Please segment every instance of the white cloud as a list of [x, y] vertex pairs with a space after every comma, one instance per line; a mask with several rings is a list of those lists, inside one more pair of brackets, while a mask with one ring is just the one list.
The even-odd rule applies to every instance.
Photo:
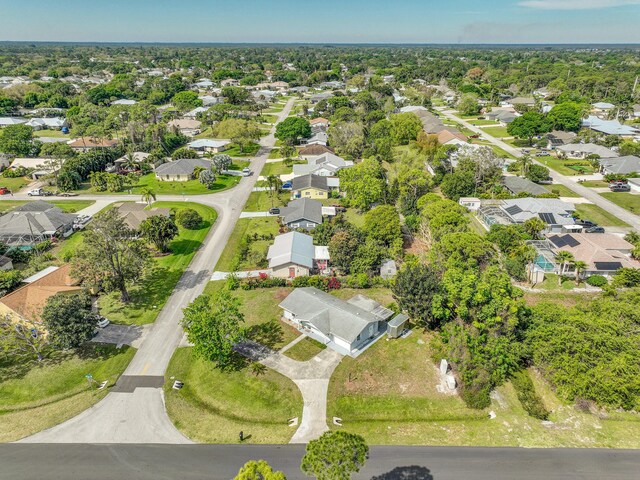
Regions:
[[600, 9], [632, 5], [640, 5], [640, 0], [526, 0], [518, 2], [520, 6], [537, 9], [554, 10], [573, 10], [596, 9]]

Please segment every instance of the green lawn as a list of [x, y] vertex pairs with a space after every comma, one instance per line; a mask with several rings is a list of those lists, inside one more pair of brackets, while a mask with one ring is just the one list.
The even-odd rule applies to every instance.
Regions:
[[[159, 312], [163, 307], [183, 273], [203, 241], [217, 217], [217, 213], [211, 208], [200, 204], [188, 202], [171, 202], [162, 201], [153, 203], [150, 207], [169, 208], [175, 211], [184, 208], [192, 208], [200, 213], [204, 220], [200, 230], [189, 230], [179, 227], [179, 235], [170, 243], [171, 254], [154, 258], [152, 267], [137, 284], [129, 289], [131, 301], [125, 305], [120, 301], [118, 292], [113, 292], [100, 296], [99, 301], [100, 313], [116, 323], [129, 324], [146, 324], [154, 322]], [[63, 244], [62, 248], [69, 249]]]
[[[277, 235], [279, 230], [277, 217], [260, 217], [256, 218], [247, 218], [239, 219], [229, 239], [217, 264], [215, 269], [219, 271], [233, 271], [236, 263], [236, 257], [240, 248], [240, 242], [244, 235], [263, 234], [268, 234]], [[239, 263], [238, 270], [250, 270], [260, 268], [264, 268], [264, 265], [259, 265], [260, 261], [266, 261], [266, 255], [268, 248], [272, 243], [272, 241], [266, 240], [258, 240], [251, 243], [249, 247], [249, 252], [246, 260]]]
[[[549, 386], [533, 370], [531, 376], [537, 391], [552, 414], [553, 425], [547, 426], [527, 415], [521, 405], [512, 386], [508, 383], [496, 389], [497, 398], [487, 410], [476, 410], [468, 408], [457, 395], [448, 395], [437, 391], [438, 376], [436, 367], [430, 359], [429, 335], [416, 330], [404, 339], [389, 340], [381, 339], [355, 360], [346, 356], [337, 368], [331, 380], [328, 398], [328, 422], [334, 430], [341, 428], [331, 425], [333, 415], [342, 418], [345, 431], [362, 435], [369, 444], [449, 445], [464, 446], [579, 447], [604, 447], [637, 448], [640, 444], [640, 421], [635, 414], [611, 412], [605, 418], [577, 411], [573, 406], [560, 402]], [[498, 415], [493, 421], [488, 418], [488, 410], [492, 410]]]
[[[301, 416], [303, 404], [301, 395], [294, 382], [271, 370], [256, 376], [248, 368], [224, 373], [215, 368], [213, 364], [193, 356], [191, 348], [179, 348], [174, 354], [166, 373], [165, 398], [167, 413], [179, 430], [194, 441], [205, 443], [239, 443], [239, 431], [244, 432], [244, 444], [287, 444], [297, 427], [288, 427], [288, 419]], [[171, 389], [173, 376], [186, 384], [178, 391]]]
[[[95, 203], [95, 201], [87, 200], [43, 200], [58, 207], [66, 213], [74, 213], [87, 207]], [[8, 212], [21, 205], [24, 205], [28, 201], [20, 200], [0, 200], [0, 214]]]
[[23, 177], [14, 178], [0, 177], [0, 187], [5, 187], [14, 193], [16, 193], [21, 189], [28, 185], [33, 181], [31, 178]]
[[0, 214], [3, 214], [8, 212], [19, 206], [24, 204], [28, 202], [26, 201], [12, 200], [0, 200]]
[[568, 159], [561, 159], [551, 156], [536, 158], [537, 161], [563, 175], [570, 176], [589, 174], [594, 172], [588, 161]]
[[590, 180], [582, 182], [581, 181], [581, 185], [586, 187], [593, 188], [607, 188], [609, 187], [609, 183], [605, 181], [601, 180]]
[[289, 192], [282, 192], [277, 194], [269, 195], [273, 192], [267, 191], [251, 192], [243, 210], [250, 212], [261, 212], [268, 211], [272, 206], [281, 207], [287, 204], [291, 195]]
[[358, 213], [357, 209], [353, 208], [348, 208], [344, 214], [348, 222], [361, 229], [364, 225], [364, 216], [362, 213]]
[[108, 389], [98, 390], [94, 387], [90, 388], [85, 375], [90, 373], [97, 382], [108, 381], [112, 386], [129, 363], [135, 352], [133, 348], [125, 347], [118, 349], [111, 345], [89, 344], [77, 352], [53, 352], [41, 363], [31, 360], [20, 359], [9, 365], [0, 363], [0, 442], [14, 441], [60, 423], [78, 414], [88, 408], [106, 395]]
[[326, 348], [327, 346], [309, 337], [306, 337], [297, 343], [292, 347], [284, 352], [284, 355], [294, 360], [304, 362], [310, 360]]
[[[260, 175], [266, 177], [270, 175], [274, 175], [291, 174], [293, 171], [293, 166], [291, 165], [287, 166], [284, 161], [279, 162], [266, 163], [261, 171]], [[305, 163], [307, 162], [297, 161], [294, 163]]]
[[269, 152], [268, 159], [274, 159], [281, 158], [280, 148], [274, 148]]
[[575, 279], [569, 277], [565, 277], [561, 279], [561, 284], [558, 284], [558, 275], [555, 274], [545, 273], [545, 277], [544, 281], [536, 285], [536, 289], [551, 291], [562, 291], [571, 290], [576, 287]]
[[624, 222], [605, 210], [598, 206], [593, 204], [575, 204], [576, 211], [580, 216], [580, 218], [594, 222], [602, 226], [623, 227], [629, 227], [629, 225]]
[[629, 193], [623, 192], [606, 192], [599, 194], [617, 205], [631, 212], [636, 214], [640, 213], [640, 196]]
[[496, 138], [502, 138], [512, 136], [507, 133], [507, 127], [499, 126], [495, 126], [497, 127], [490, 127], [482, 128], [482, 131]]
[[232, 157], [248, 157], [255, 156], [258, 151], [260, 147], [258, 144], [252, 144], [243, 148], [242, 152], [239, 145], [231, 144], [223, 153], [228, 155]]
[[278, 116], [273, 114], [265, 113], [260, 116], [261, 122], [271, 124], [276, 123], [277, 119], [278, 121]]
[[65, 134], [60, 130], [37, 130], [39, 131], [34, 131], [34, 136], [37, 137], [61, 138], [65, 138], [69, 139], [72, 138], [68, 135], [70, 134]]
[[468, 122], [476, 126], [486, 126], [484, 125], [491, 126], [499, 126], [499, 123], [492, 120], [482, 119], [482, 120], [474, 118], [469, 118], [471, 119], [466, 119]]
[[573, 197], [575, 198], [580, 196], [567, 187], [561, 184], [552, 184], [550, 185], [543, 185], [546, 189], [553, 193], [558, 193], [562, 197]]

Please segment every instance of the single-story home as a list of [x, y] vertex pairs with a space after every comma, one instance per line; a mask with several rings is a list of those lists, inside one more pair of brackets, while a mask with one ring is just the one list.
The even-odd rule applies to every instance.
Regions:
[[41, 200], [37, 200], [17, 207], [8, 213], [0, 216], [0, 242], [10, 246], [31, 246], [44, 240], [54, 237], [65, 237], [73, 234], [73, 225], [76, 215], [63, 212], [60, 208]]
[[221, 103], [223, 103], [224, 99], [220, 96], [204, 95], [199, 97], [202, 102], [204, 107], [207, 107]]
[[188, 147], [201, 153], [220, 153], [224, 151], [231, 142], [225, 139], [198, 139], [193, 141], [192, 141], [187, 144]]
[[168, 122], [167, 127], [177, 129], [181, 133], [186, 136], [192, 137], [200, 133], [201, 123], [200, 121], [193, 119], [186, 118], [184, 119], [175, 119]]
[[[133, 159], [137, 164], [141, 164], [146, 162], [150, 154], [145, 152], [134, 152], [130, 155], [132, 155]], [[128, 160], [128, 156], [124, 156], [119, 158], [114, 161], [115, 165], [121, 168]]]
[[297, 288], [284, 299], [279, 305], [283, 310], [283, 318], [292, 324], [302, 332], [342, 354], [354, 357], [363, 351], [386, 331], [386, 321], [393, 317], [393, 312], [371, 299], [362, 295], [357, 295], [347, 301], [339, 299], [333, 295], [311, 287]]
[[32, 179], [37, 180], [51, 174], [60, 169], [65, 160], [55, 161], [51, 158], [40, 158], [23, 157], [19, 158], [15, 158], [12, 162], [9, 168], [12, 169], [24, 168], [33, 170], [31, 174]]
[[457, 131], [447, 130], [443, 130], [437, 134], [438, 142], [442, 145], [461, 145], [468, 144], [468, 138], [463, 134]]
[[328, 134], [323, 131], [318, 131], [308, 138], [301, 141], [302, 145], [311, 145], [316, 144], [323, 145], [327, 145], [328, 139]]
[[211, 169], [211, 161], [204, 159], [198, 158], [196, 159], [180, 159], [165, 163], [156, 167], [155, 171], [156, 179], [164, 181], [185, 181], [192, 180], [194, 171], [197, 167], [201, 167], [205, 169]]
[[481, 201], [479, 198], [475, 197], [460, 197], [458, 203], [469, 210], [473, 211], [477, 211], [481, 206]]
[[615, 108], [615, 105], [607, 102], [597, 102], [592, 104], [592, 112], [600, 115], [604, 114], [608, 114], [609, 112]]
[[25, 320], [39, 320], [40, 315], [49, 298], [57, 294], [63, 293], [72, 293], [83, 290], [78, 281], [71, 276], [71, 266], [66, 264], [35, 280], [0, 298], [0, 315], [5, 316], [9, 316], [16, 321]]
[[640, 134], [640, 129], [627, 125], [622, 124], [617, 120], [604, 120], [596, 116], [590, 116], [582, 121], [582, 126], [607, 135], [618, 135], [627, 138]]
[[199, 115], [197, 114], [202, 113], [208, 111], [208, 107], [197, 107], [192, 110], [182, 115], [186, 118], [190, 119], [194, 119]]
[[328, 127], [330, 123], [328, 119], [322, 117], [318, 117], [309, 121], [311, 127], [314, 128], [324, 128], [324, 129], [328, 128]]
[[547, 133], [546, 137], [548, 141], [547, 145], [547, 149], [554, 149], [561, 146], [569, 144], [575, 141], [577, 134], [573, 132], [558, 131], [554, 130], [554, 131]]
[[310, 174], [306, 174], [298, 177], [294, 177], [292, 181], [292, 198], [295, 199], [301, 198], [320, 199], [327, 199], [331, 189], [328, 184], [328, 177]]
[[327, 100], [335, 95], [332, 94], [334, 93], [328, 92], [321, 92], [323, 93], [318, 93], [311, 95], [309, 99], [312, 104], [315, 104], [323, 100]]
[[600, 160], [601, 171], [604, 175], [609, 174], [622, 174], [624, 175], [636, 173], [640, 173], [640, 158], [633, 155], [621, 156], [623, 157], [605, 158]]
[[[559, 251], [566, 251], [572, 254], [576, 261], [585, 261], [588, 266], [582, 275], [586, 276], [595, 275], [613, 275], [619, 268], [640, 268], [640, 263], [629, 256], [634, 246], [618, 235], [606, 233], [597, 234], [593, 233], [566, 233], [564, 234], [547, 234], [544, 240], [536, 240], [527, 242], [536, 248], [537, 255], [534, 263], [537, 268], [550, 273], [560, 273], [561, 265], [555, 259]], [[566, 274], [575, 275], [575, 270], [571, 265], [564, 269]]]
[[299, 156], [304, 157], [313, 157], [322, 155], [326, 153], [334, 153], [333, 149], [325, 145], [315, 144], [307, 145], [299, 149]]
[[137, 102], [135, 100], [129, 99], [119, 99], [112, 102], [111, 101], [111, 105], [115, 105], [130, 106], [135, 105]]
[[81, 137], [68, 142], [68, 145], [75, 150], [82, 152], [86, 152], [93, 149], [98, 148], [111, 148], [117, 145], [118, 141], [114, 139], [100, 139], [89, 137]]
[[126, 225], [133, 230], [138, 230], [143, 222], [150, 217], [155, 216], [163, 216], [169, 218], [171, 211], [169, 208], [157, 208], [147, 209], [147, 204], [132, 202], [126, 202], [118, 207], [118, 213]]
[[312, 174], [322, 176], [335, 176], [339, 170], [353, 166], [353, 162], [344, 160], [343, 158], [331, 153], [326, 153], [315, 157], [309, 158], [306, 165], [302, 164], [293, 165], [293, 175], [297, 177], [308, 174]]
[[267, 258], [271, 275], [276, 277], [285, 278], [293, 278], [301, 276], [307, 276], [314, 272], [325, 272], [328, 268], [329, 256], [328, 247], [324, 246], [314, 246], [313, 241], [313, 237], [299, 232], [289, 232], [284, 234], [276, 236], [273, 244], [268, 248]]
[[42, 118], [32, 118], [25, 124], [36, 130], [50, 129], [51, 130], [59, 130], [65, 127], [68, 127], [68, 123], [66, 119], [62, 118], [52, 117], [44, 117]]
[[514, 195], [518, 195], [525, 193], [534, 196], [544, 195], [550, 193], [546, 188], [526, 178], [512, 175], [508, 175], [503, 177], [502, 178], [502, 183], [509, 192]]
[[12, 117], [0, 117], [0, 128], [8, 126], [13, 125], [23, 124], [27, 122], [27, 120], [22, 118]]
[[602, 158], [609, 158], [616, 157], [619, 155], [612, 150], [603, 146], [591, 143], [574, 143], [558, 146], [556, 149], [558, 156], [574, 159], [583, 159], [591, 155], [596, 155]]
[[501, 125], [505, 126], [509, 124], [515, 120], [519, 115], [514, 112], [510, 110], [502, 109], [494, 109], [490, 112], [488, 112], [483, 115], [486, 119], [493, 120], [500, 123]]
[[298, 199], [290, 201], [288, 205], [280, 209], [280, 214], [283, 224], [292, 230], [300, 228], [307, 230], [311, 230], [323, 222], [323, 206], [321, 202], [307, 198]]
[[533, 107], [535, 105], [536, 101], [534, 97], [514, 97], [500, 102], [500, 106], [505, 107], [513, 107], [516, 105], [524, 105], [529, 107]]
[[478, 211], [477, 217], [488, 229], [494, 224], [506, 225], [523, 223], [530, 218], [539, 218], [547, 224], [547, 232], [562, 232], [565, 226], [573, 226], [575, 222], [572, 216], [575, 208], [573, 204], [553, 198], [536, 198], [526, 197], [498, 201], [492, 200], [484, 201]]

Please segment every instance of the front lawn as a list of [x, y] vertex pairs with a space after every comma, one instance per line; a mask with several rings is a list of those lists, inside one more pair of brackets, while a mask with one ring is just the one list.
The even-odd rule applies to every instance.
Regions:
[[238, 270], [249, 270], [265, 268], [266, 255], [268, 248], [274, 241], [258, 239], [250, 243], [246, 258], [242, 259], [239, 256], [241, 248], [241, 242], [245, 235], [253, 236], [255, 234], [259, 236], [264, 235], [277, 235], [279, 230], [277, 217], [257, 217], [255, 218], [242, 218], [238, 220], [232, 233], [215, 268], [218, 271], [223, 271], [228, 272]]
[[273, 192], [267, 191], [257, 191], [250, 194], [243, 210], [250, 212], [261, 212], [268, 211], [272, 206], [281, 207], [287, 204], [290, 199], [291, 195], [289, 192], [282, 192], [278, 194], [274, 193], [270, 195]]
[[326, 348], [327, 346], [309, 337], [305, 337], [300, 341], [283, 353], [286, 356], [294, 360], [304, 362], [313, 358]]
[[536, 158], [537, 161], [551, 169], [552, 169], [563, 175], [569, 176], [584, 175], [594, 173], [594, 171], [589, 162], [584, 160], [562, 159], [552, 156], [545, 156], [547, 157]]
[[590, 180], [586, 181], [580, 182], [581, 185], [586, 187], [593, 188], [607, 188], [611, 185], [609, 183], [603, 180]]
[[226, 154], [232, 157], [248, 157], [255, 156], [260, 148], [259, 144], [255, 143], [244, 147], [242, 151], [238, 145], [232, 144], [222, 153]]
[[635, 214], [640, 213], [640, 196], [629, 193], [623, 192], [607, 192], [599, 194], [619, 206]]
[[28, 202], [27, 201], [17, 200], [0, 200], [0, 214], [3, 214], [8, 212], [19, 206], [24, 204]]
[[99, 296], [100, 313], [116, 323], [141, 325], [154, 322], [182, 275], [203, 241], [217, 217], [216, 211], [209, 207], [200, 204], [188, 202], [173, 202], [162, 201], [153, 203], [150, 207], [171, 208], [174, 212], [183, 208], [191, 208], [199, 212], [204, 221], [201, 227], [196, 230], [190, 230], [179, 227], [179, 234], [170, 244], [171, 254], [154, 258], [152, 267], [137, 284], [130, 288], [131, 301], [126, 304], [121, 303], [119, 291]]
[[109, 381], [109, 385], [113, 385], [133, 357], [135, 349], [128, 347], [117, 349], [112, 345], [89, 344], [76, 352], [66, 352], [54, 351], [40, 363], [34, 360], [16, 359], [10, 364], [0, 362], [0, 442], [14, 441], [56, 425], [78, 414], [97, 402], [107, 394], [108, 388], [97, 390], [94, 384], [90, 387], [85, 375], [91, 374], [96, 382]]
[[[54, 205], [67, 213], [75, 213], [95, 203], [95, 201], [89, 200], [52, 200], [44, 199], [43, 201]], [[19, 206], [26, 204], [29, 201], [19, 200], [0, 200], [0, 214], [8, 212]]]
[[489, 135], [499, 139], [506, 137], [510, 137], [512, 135], [509, 135], [507, 131], [507, 127], [499, 126], [495, 126], [497, 127], [490, 127], [482, 128], [482, 131], [487, 133]]
[[553, 184], [549, 185], [544, 185], [542, 186], [552, 193], [556, 193], [562, 197], [573, 197], [575, 198], [580, 196], [567, 187], [561, 184]]
[[34, 135], [35, 137], [58, 138], [65, 138], [69, 139], [71, 138], [69, 134], [65, 134], [60, 130], [37, 130], [39, 131], [34, 131]]
[[[174, 354], [166, 373], [165, 398], [167, 413], [178, 429], [194, 441], [204, 443], [239, 443], [239, 432], [243, 431], [245, 439], [242, 443], [272, 444], [283, 444], [289, 441], [297, 428], [288, 426], [288, 419], [296, 417], [301, 418], [303, 404], [302, 397], [296, 385], [289, 379], [271, 370], [258, 375], [252, 374], [249, 368], [223, 373], [208, 361], [193, 356], [191, 348], [178, 348]], [[172, 378], [185, 382], [181, 390], [172, 389]]]
[[306, 161], [294, 161], [291, 165], [286, 165], [284, 161], [279, 162], [266, 163], [263, 168], [260, 174], [262, 176], [267, 177], [270, 175], [282, 175], [291, 174], [293, 171], [293, 164], [306, 164]]
[[595, 204], [575, 204], [575, 208], [581, 219], [585, 220], [589, 220], [602, 226], [623, 227], [628, 227], [630, 226], [618, 218]]
[[31, 178], [25, 177], [10, 178], [6, 177], [0, 177], [0, 187], [5, 187], [11, 191], [11, 192], [16, 193], [23, 188], [28, 185], [33, 181]]
[[[603, 417], [581, 412], [559, 400], [545, 381], [532, 370], [531, 375], [535, 388], [552, 414], [548, 425], [527, 415], [521, 405], [511, 384], [507, 383], [497, 388], [493, 395], [491, 407], [486, 410], [469, 409], [458, 396], [438, 392], [436, 388], [439, 382], [437, 370], [431, 359], [429, 343], [431, 333], [426, 334], [416, 329], [407, 338], [392, 340], [381, 339], [355, 360], [346, 356], [335, 371], [330, 383], [327, 416], [332, 429], [341, 429], [363, 435], [368, 444], [551, 447], [604, 447], [637, 448], [640, 444], [640, 422], [635, 414], [612, 412]], [[341, 417], [344, 427], [331, 426], [332, 416]], [[496, 418], [491, 420], [488, 415], [489, 410], [496, 412]]]

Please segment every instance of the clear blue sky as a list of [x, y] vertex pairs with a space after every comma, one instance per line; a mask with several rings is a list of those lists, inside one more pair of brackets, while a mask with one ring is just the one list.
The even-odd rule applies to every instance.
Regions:
[[411, 43], [640, 43], [640, 0], [329, 0], [320, 1], [294, 0], [0, 0], [0, 40], [30, 41], [211, 42]]

